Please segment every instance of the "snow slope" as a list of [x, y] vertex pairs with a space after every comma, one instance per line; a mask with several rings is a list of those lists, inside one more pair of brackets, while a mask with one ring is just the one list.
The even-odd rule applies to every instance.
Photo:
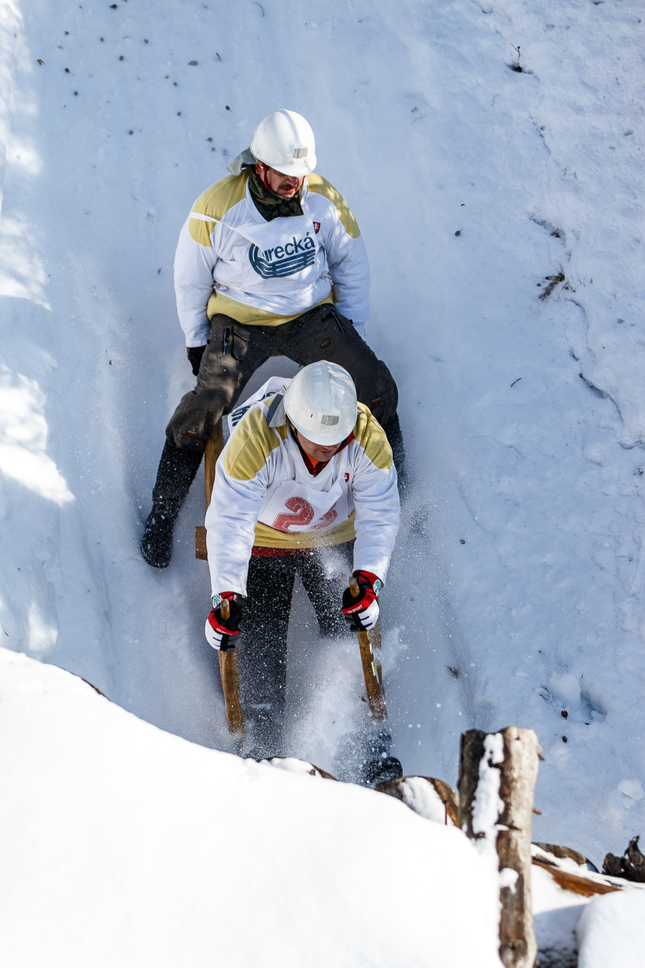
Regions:
[[[474, 726], [491, 731], [511, 723], [536, 729], [544, 750], [537, 795], [536, 840], [568, 843], [600, 863], [606, 851], [621, 852], [644, 821], [645, 596], [643, 589], [644, 357], [642, 263], [643, 86], [641, 5], [636, 0], [424, 3], [350, 0], [88, 3], [5, 0], [0, 5], [1, 270], [0, 275], [0, 638], [5, 646], [81, 674], [137, 716], [203, 745], [230, 751], [213, 657], [206, 652], [201, 629], [209, 598], [206, 570], [192, 555], [192, 528], [204, 515], [197, 485], [179, 523], [174, 559], [167, 572], [155, 573], [138, 558], [138, 543], [168, 416], [191, 381], [174, 309], [171, 267], [178, 230], [194, 198], [223, 172], [262, 116], [283, 105], [305, 113], [317, 133], [319, 170], [347, 196], [365, 236], [374, 275], [368, 339], [396, 374], [414, 484], [384, 600], [386, 671], [395, 749], [407, 771], [456, 780], [459, 733]], [[361, 672], [352, 646], [313, 645], [306, 631], [307, 609], [301, 600], [293, 638], [294, 696], [302, 715], [293, 751], [328, 768], [339, 736], [357, 709]], [[308, 685], [312, 668], [324, 685], [318, 701]], [[546, 277], [565, 276], [542, 301]]]
[[[75, 966], [158, 968], [255, 965], [324, 968], [330, 964], [347, 966], [439, 968], [443, 966], [497, 968], [497, 875], [460, 830], [425, 821], [395, 799], [353, 785], [299, 776], [188, 743], [141, 721], [98, 696], [89, 687], [65, 672], [4, 651], [0, 656], [0, 760], [4, 788], [13, 791], [0, 805], [0, 861], [5, 872], [0, 889], [0, 957], [11, 968]], [[457, 930], [464, 914], [469, 919], [468, 933]]]

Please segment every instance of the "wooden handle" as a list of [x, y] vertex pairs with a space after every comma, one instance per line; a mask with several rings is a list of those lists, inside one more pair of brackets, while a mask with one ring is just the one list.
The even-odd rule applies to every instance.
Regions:
[[380, 661], [375, 656], [369, 631], [359, 631], [357, 634], [369, 707], [372, 716], [375, 720], [384, 721], [387, 717], [387, 712], [384, 693], [381, 679], [382, 675]]
[[[224, 445], [221, 419], [205, 446], [204, 470], [205, 476], [205, 499], [207, 509], [210, 503], [215, 476], [216, 463]], [[198, 525], [195, 529], [195, 557], [202, 560], [208, 560], [207, 547], [206, 528]]]
[[[368, 701], [371, 713], [374, 719], [384, 721], [387, 717], [387, 713], [382, 682], [382, 675], [380, 659], [375, 656], [371, 637], [369, 631], [364, 630], [357, 633]], [[353, 599], [359, 597], [361, 590], [356, 578], [353, 574], [349, 579], [349, 586]], [[377, 638], [377, 650], [380, 655], [380, 634]]]
[[228, 729], [232, 735], [240, 735], [244, 733], [244, 720], [239, 697], [239, 680], [238, 655], [236, 651], [224, 653], [218, 652], [220, 674], [225, 703]]
[[[230, 733], [238, 738], [244, 734], [244, 720], [239, 697], [239, 681], [238, 652], [220, 652], [218, 654], [220, 674], [225, 703], [228, 728]], [[205, 490], [206, 506], [209, 507], [215, 476], [216, 462], [223, 448], [223, 429], [221, 420], [206, 445], [205, 454]], [[230, 616], [230, 603], [228, 599], [222, 599], [219, 607], [222, 620], [226, 621]], [[207, 558], [204, 534], [204, 558]]]
[[215, 475], [215, 469], [217, 460], [224, 446], [222, 421], [219, 421], [211, 437], [206, 444], [205, 451], [204, 467], [205, 471], [205, 492], [206, 508], [210, 504]]

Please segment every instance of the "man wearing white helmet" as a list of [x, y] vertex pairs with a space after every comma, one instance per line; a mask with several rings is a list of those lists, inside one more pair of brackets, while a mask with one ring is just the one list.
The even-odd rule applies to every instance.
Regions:
[[397, 413], [397, 387], [386, 365], [376, 357], [362, 337], [369, 312], [369, 268], [364, 244], [355, 220], [343, 197], [323, 177], [313, 174], [316, 163], [314, 133], [305, 119], [294, 111], [280, 110], [261, 121], [249, 146], [228, 166], [231, 174], [213, 185], [196, 201], [182, 229], [175, 258], [175, 286], [179, 319], [185, 334], [189, 361], [197, 378], [195, 389], [183, 397], [170, 421], [141, 547], [144, 558], [155, 567], [167, 567], [171, 556], [173, 524], [197, 470], [206, 443], [224, 413], [229, 413], [250, 376], [272, 355], [285, 355], [303, 366], [322, 358], [338, 363], [352, 374], [360, 401], [369, 406], [386, 430], [400, 466], [404, 455]]
[[[242, 645], [239, 658], [242, 701], [254, 733], [255, 753], [264, 756], [284, 754], [281, 731], [285, 697], [287, 633], [295, 575], [299, 574], [315, 610], [323, 637], [347, 633], [346, 618], [355, 629], [372, 629], [379, 616], [378, 595], [386, 578], [400, 518], [397, 476], [386, 435], [367, 407], [357, 402], [356, 389], [350, 375], [339, 365], [322, 361], [306, 366], [274, 396], [267, 397], [262, 387], [231, 436], [218, 461], [211, 501], [206, 517], [208, 554], [213, 600], [205, 629], [208, 642], [214, 649], [234, 648], [242, 626]], [[359, 581], [360, 594], [355, 600], [346, 586], [350, 569]], [[225, 597], [230, 603], [229, 619], [222, 618], [221, 602]]]

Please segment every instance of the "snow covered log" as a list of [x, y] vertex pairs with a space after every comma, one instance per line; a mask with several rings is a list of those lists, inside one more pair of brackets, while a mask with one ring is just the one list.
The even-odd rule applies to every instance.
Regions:
[[537, 953], [531, 906], [531, 838], [533, 801], [540, 750], [536, 734], [531, 730], [511, 726], [495, 734], [487, 734], [479, 730], [471, 730], [461, 735], [459, 794], [459, 825], [484, 853], [496, 852], [500, 876], [500, 956], [505, 968], [533, 968]]
[[458, 798], [456, 792], [445, 782], [435, 778], [420, 776], [405, 776], [382, 782], [375, 786], [375, 790], [396, 798], [402, 801], [412, 810], [427, 819], [450, 826], [458, 826]]
[[604, 882], [600, 876], [579, 875], [567, 870], [560, 869], [534, 856], [532, 860], [533, 865], [546, 871], [557, 885], [563, 890], [584, 897], [589, 897], [616, 892], [622, 889], [615, 884], [610, 882], [608, 877]]

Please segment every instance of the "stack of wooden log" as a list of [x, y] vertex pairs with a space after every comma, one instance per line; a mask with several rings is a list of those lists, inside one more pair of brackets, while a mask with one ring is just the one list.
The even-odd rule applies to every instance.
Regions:
[[[541, 753], [536, 734], [531, 730], [510, 726], [493, 734], [473, 729], [462, 734], [461, 742], [458, 792], [443, 781], [432, 777], [414, 776], [402, 777], [377, 785], [375, 790], [397, 798], [426, 819], [459, 827], [496, 866], [499, 873], [500, 904], [499, 953], [504, 968], [533, 968], [537, 954], [531, 902], [531, 867], [536, 866], [547, 872], [561, 889], [586, 897], [617, 891], [626, 887], [626, 880], [645, 881], [645, 859], [638, 849], [638, 838], [633, 839], [623, 857], [606, 856], [602, 874], [579, 852], [555, 844], [532, 844], [532, 816], [534, 811], [534, 793]], [[273, 765], [293, 770], [295, 762], [303, 771], [300, 761], [272, 760]], [[333, 779], [329, 774], [307, 764], [307, 771], [315, 776]]]

